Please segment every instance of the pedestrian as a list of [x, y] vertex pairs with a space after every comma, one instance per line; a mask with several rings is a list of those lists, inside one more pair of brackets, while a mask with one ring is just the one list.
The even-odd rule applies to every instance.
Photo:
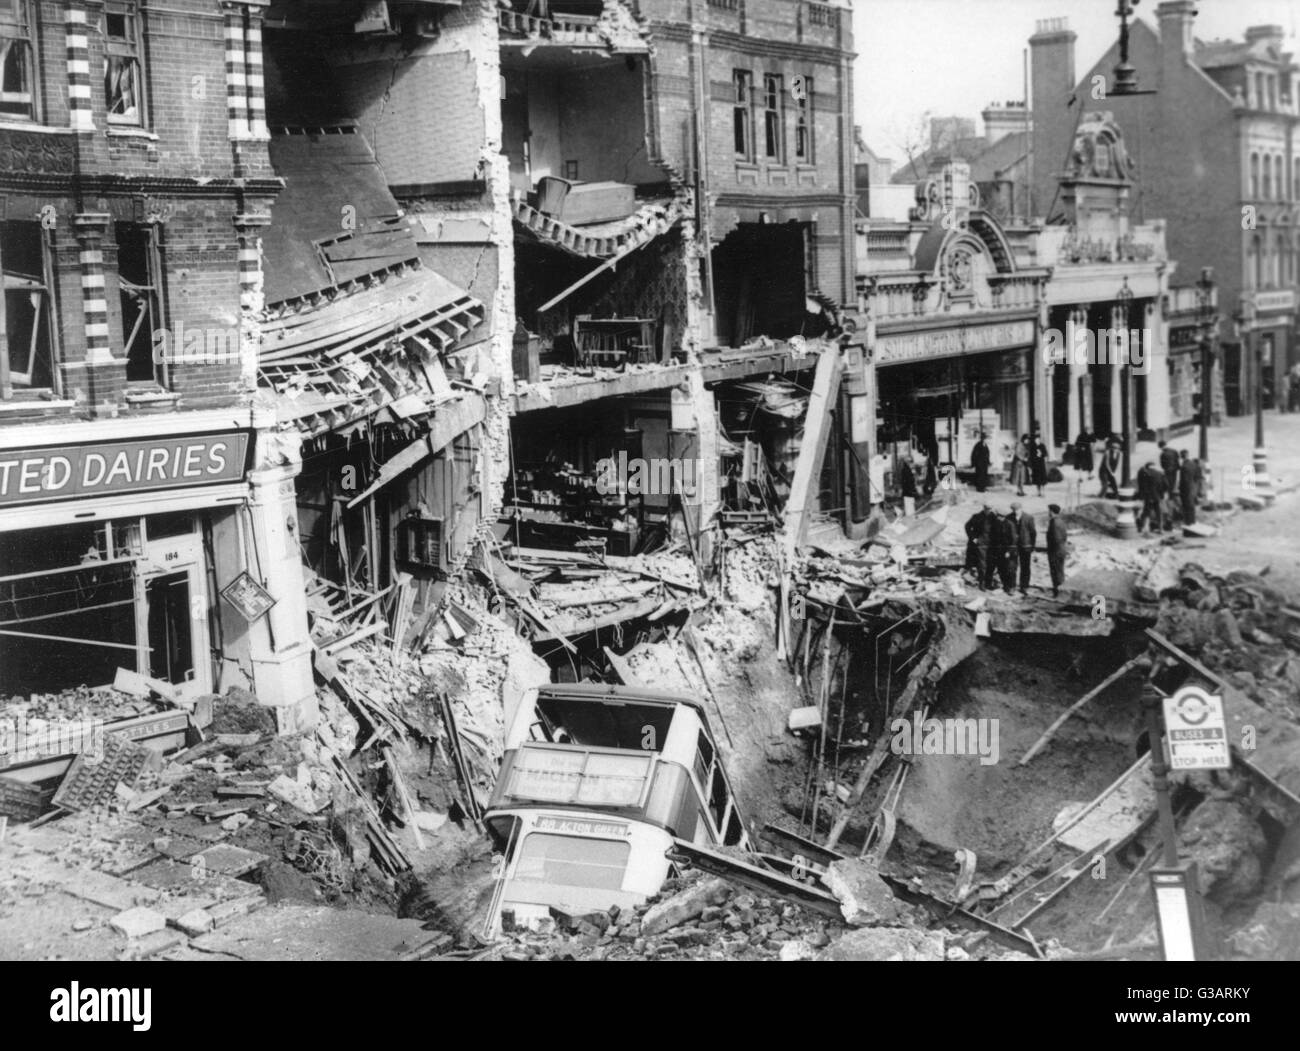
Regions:
[[987, 443], [985, 434], [981, 432], [977, 441], [971, 452], [971, 464], [974, 470], [976, 490], [980, 493], [984, 493], [989, 485], [989, 468], [991, 460], [991, 455]]
[[1085, 426], [1080, 432], [1074, 443], [1074, 466], [1077, 471], [1091, 478], [1094, 471], [1093, 436]]
[[1016, 487], [1017, 495], [1024, 496], [1024, 483], [1029, 480], [1029, 459], [1030, 453], [1029, 436], [1024, 434], [1014, 449], [1009, 482]]
[[1300, 362], [1290, 369], [1289, 380], [1288, 395], [1290, 408], [1292, 412], [1300, 411]]
[[1118, 443], [1112, 440], [1107, 442], [1098, 471], [1101, 487], [1100, 498], [1118, 499], [1118, 472], [1122, 463], [1121, 453]]
[[1163, 499], [1167, 491], [1163, 472], [1152, 461], [1148, 461], [1139, 471], [1137, 477], [1137, 494], [1142, 505], [1137, 517], [1136, 524], [1139, 533], [1145, 533], [1147, 525], [1151, 525], [1154, 530], [1162, 532], [1164, 528], [1163, 513]]
[[988, 505], [984, 504], [966, 523], [965, 529], [968, 540], [967, 551], [966, 568], [974, 570], [977, 585], [986, 591], [990, 584], [989, 555], [989, 547], [991, 538], [992, 512]]
[[905, 456], [901, 462], [899, 470], [899, 483], [903, 504], [904, 514], [910, 518], [915, 512], [915, 506], [917, 494], [917, 488], [915, 474], [909, 457]]
[[1046, 446], [1039, 436], [1035, 435], [1030, 444], [1030, 473], [1032, 482], [1036, 488], [1040, 497], [1044, 495], [1044, 488], [1047, 482], [1047, 463], [1048, 451]]
[[1037, 538], [1036, 525], [1032, 516], [1024, 513], [1019, 503], [1013, 503], [1011, 509], [1011, 519], [1014, 524], [1016, 558], [1019, 572], [1019, 589], [1022, 595], [1026, 595], [1030, 583], [1033, 553]]
[[1196, 523], [1196, 509], [1203, 483], [1200, 462], [1194, 458], [1190, 458], [1186, 450], [1181, 453], [1182, 460], [1179, 475], [1179, 494], [1182, 510], [1183, 524], [1192, 525]]
[[1053, 597], [1059, 595], [1059, 589], [1064, 580], [1064, 567], [1068, 548], [1067, 529], [1058, 504], [1052, 504], [1048, 506], [1049, 516], [1046, 535], [1047, 552], [1052, 588]]
[[995, 516], [993, 540], [990, 553], [996, 562], [997, 571], [1003, 589], [1006, 594], [1012, 594], [1015, 582], [1016, 526], [1010, 515], [1006, 516]]
[[1178, 479], [1181, 460], [1179, 452], [1162, 440], [1158, 442], [1159, 454], [1159, 466], [1163, 470], [1171, 497], [1179, 492]]

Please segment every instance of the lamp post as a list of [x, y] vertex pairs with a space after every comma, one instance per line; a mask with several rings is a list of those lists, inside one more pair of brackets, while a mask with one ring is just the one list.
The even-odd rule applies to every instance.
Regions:
[[1113, 315], [1122, 334], [1121, 338], [1112, 341], [1112, 346], [1120, 349], [1124, 356], [1120, 371], [1122, 430], [1121, 437], [1122, 447], [1121, 480], [1118, 490], [1116, 532], [1119, 539], [1134, 539], [1137, 535], [1136, 515], [1137, 511], [1136, 493], [1132, 481], [1132, 449], [1135, 435], [1132, 418], [1133, 402], [1131, 391], [1131, 349], [1129, 345], [1130, 313], [1134, 297], [1126, 277], [1116, 299], [1118, 305]]
[[1121, 331], [1123, 335], [1116, 345], [1123, 348], [1124, 354], [1120, 378], [1121, 384], [1122, 448], [1122, 485], [1126, 487], [1132, 484], [1131, 459], [1134, 436], [1134, 429], [1132, 425], [1131, 356], [1128, 340], [1130, 313], [1134, 297], [1126, 277], [1116, 298], [1119, 305], [1119, 315]]
[[1217, 325], [1217, 317], [1214, 312], [1214, 300], [1215, 284], [1212, 267], [1203, 267], [1197, 285], [1198, 310], [1202, 328], [1201, 337], [1200, 399], [1199, 442], [1198, 456], [1203, 465], [1209, 461], [1208, 434], [1212, 411], [1213, 387], [1212, 376], [1214, 359], [1213, 340]]
[[1255, 421], [1255, 446], [1253, 454], [1253, 469], [1250, 480], [1249, 490], [1266, 504], [1271, 503], [1274, 498], [1267, 467], [1267, 456], [1264, 444], [1263, 401], [1263, 345], [1261, 340], [1252, 339], [1252, 330], [1255, 313], [1254, 300], [1243, 298], [1240, 303], [1236, 317], [1244, 352], [1254, 347]]

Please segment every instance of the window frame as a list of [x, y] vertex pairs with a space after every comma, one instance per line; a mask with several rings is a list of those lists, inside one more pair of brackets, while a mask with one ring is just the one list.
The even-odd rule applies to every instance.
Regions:
[[784, 76], [779, 73], [765, 73], [763, 75], [764, 157], [780, 165], [785, 163], [784, 90]]
[[[732, 74], [733, 102], [733, 151], [736, 158], [748, 162], [753, 162], [756, 156], [753, 105], [754, 79], [752, 69], [733, 69]], [[744, 142], [737, 143], [737, 132]], [[734, 149], [738, 145], [742, 145], [744, 149]]]
[[[25, 289], [28, 294], [38, 293], [41, 297], [41, 305], [36, 311], [36, 320], [28, 347], [25, 371], [20, 372], [15, 368], [12, 355], [14, 347], [13, 338], [8, 329], [7, 316], [9, 290], [4, 279], [4, 249], [0, 244], [0, 310], [5, 310], [6, 343], [8, 388], [33, 392], [49, 391], [57, 396], [62, 396], [62, 379], [60, 373], [60, 344], [58, 336], [58, 306], [55, 294], [56, 285], [53, 269], [53, 250], [50, 232], [36, 222], [28, 220], [38, 227], [36, 234], [38, 238], [41, 258], [41, 273], [37, 275], [22, 273], [15, 269], [8, 271], [14, 278], [34, 282]], [[50, 382], [48, 386], [33, 385], [40, 345], [42, 326], [45, 334], [44, 343]], [[8, 220], [19, 223], [25, 220]]]
[[26, 92], [8, 93], [27, 96], [25, 100], [4, 98], [5, 93], [0, 89], [0, 104], [26, 104], [27, 115], [0, 110], [0, 122], [18, 122], [39, 124], [41, 120], [41, 107], [40, 70], [38, 61], [37, 20], [32, 16], [36, 0], [9, 0], [12, 8], [0, 7], [0, 77], [2, 77], [4, 62], [13, 44], [19, 44], [25, 57]]
[[[146, 117], [148, 113], [143, 38], [142, 13], [139, 4], [133, 0], [106, 0], [102, 19], [102, 34], [104, 46], [104, 85], [106, 120], [111, 126], [146, 129], [149, 125]], [[129, 64], [127, 68], [131, 70], [135, 95], [135, 116], [113, 113], [112, 94], [109, 87], [109, 79], [114, 60], [126, 60]], [[121, 37], [109, 36], [109, 16], [126, 18], [125, 35]]]
[[813, 99], [814, 81], [811, 75], [803, 75], [804, 90], [801, 98], [795, 100], [795, 147], [794, 151], [796, 163], [811, 165], [816, 164]]

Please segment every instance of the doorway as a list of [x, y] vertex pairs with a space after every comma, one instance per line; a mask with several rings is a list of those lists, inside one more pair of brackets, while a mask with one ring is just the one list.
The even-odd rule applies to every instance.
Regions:
[[193, 680], [195, 668], [189, 572], [177, 572], [147, 579], [145, 585], [148, 614], [148, 634], [149, 676], [175, 684], [183, 684]]

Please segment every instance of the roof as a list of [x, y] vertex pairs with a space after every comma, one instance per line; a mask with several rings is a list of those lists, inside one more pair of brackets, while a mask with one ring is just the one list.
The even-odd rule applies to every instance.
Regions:
[[1216, 40], [1208, 42], [1195, 41], [1194, 61], [1202, 68], [1219, 68], [1240, 66], [1248, 62], [1262, 62], [1271, 63], [1286, 62], [1290, 56], [1276, 49], [1267, 39], [1260, 39], [1253, 42]]
[[263, 235], [266, 302], [271, 304], [317, 292], [418, 257], [417, 245], [366, 139], [351, 123], [327, 127], [300, 128], [273, 134], [269, 144], [270, 157], [277, 174], [285, 179], [286, 188], [278, 197], [272, 213], [272, 222]]
[[988, 140], [986, 136], [970, 136], [955, 139], [939, 147], [927, 149], [922, 155], [906, 165], [893, 176], [891, 182], [897, 184], [912, 184], [928, 178], [930, 174], [942, 168], [944, 164], [950, 160], [962, 160], [971, 162], [987, 148]]
[[1024, 131], [1010, 133], [995, 142], [982, 152], [970, 160], [972, 181], [978, 183], [991, 182], [1004, 178], [1008, 170], [1025, 160], [1028, 150], [1029, 137]]

